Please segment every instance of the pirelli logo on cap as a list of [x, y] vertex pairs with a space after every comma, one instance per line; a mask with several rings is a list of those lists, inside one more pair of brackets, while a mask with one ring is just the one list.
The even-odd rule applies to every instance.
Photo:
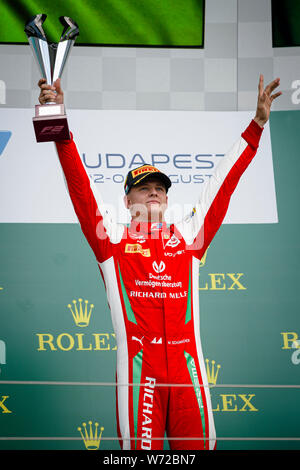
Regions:
[[160, 171], [156, 168], [152, 166], [144, 166], [142, 167], [132, 171], [132, 177], [134, 178], [145, 173], [159, 172]]
[[165, 186], [166, 192], [171, 185], [171, 181], [168, 176], [161, 172], [160, 170], [153, 166], [148, 164], [146, 164], [128, 172], [124, 185], [124, 189], [126, 196], [132, 187], [138, 184], [143, 180], [149, 176], [154, 175], [162, 181]]
[[145, 249], [139, 244], [126, 244], [125, 249], [125, 253], [129, 253], [133, 254], [134, 253], [138, 253], [146, 257], [150, 257], [150, 249]]

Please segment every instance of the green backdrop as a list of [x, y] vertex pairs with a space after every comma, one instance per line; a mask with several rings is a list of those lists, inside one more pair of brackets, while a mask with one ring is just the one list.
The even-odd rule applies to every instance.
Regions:
[[24, 30], [24, 25], [32, 16], [43, 13], [48, 16], [43, 26], [48, 42], [58, 42], [62, 32], [62, 27], [58, 19], [61, 16], [68, 16], [78, 23], [80, 34], [76, 40], [76, 45], [93, 45], [171, 47], [204, 47], [204, 12], [205, 0], [166, 0], [162, 2], [158, 0], [104, 0], [100, 2], [96, 0], [66, 0], [58, 2], [51, 0], [15, 0], [11, 2], [0, 0], [0, 43], [28, 43]]
[[291, 47], [300, 46], [300, 31], [299, 27], [300, 23], [300, 5], [298, 0], [271, 0], [272, 28], [272, 42], [273, 47]]

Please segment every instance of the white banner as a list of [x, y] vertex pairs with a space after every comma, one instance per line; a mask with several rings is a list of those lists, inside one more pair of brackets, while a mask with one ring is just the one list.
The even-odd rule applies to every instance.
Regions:
[[[170, 176], [173, 183], [169, 193], [169, 208], [166, 221], [178, 221], [189, 211], [200, 196], [204, 185], [225, 153], [229, 150], [253, 118], [253, 112], [144, 111], [68, 110], [68, 122], [88, 174], [95, 183], [107, 205], [113, 207], [116, 219], [121, 222], [129, 222], [129, 215], [123, 203], [125, 177], [129, 170], [146, 163], [153, 164]], [[0, 141], [2, 131], [11, 131], [11, 136], [0, 157], [0, 222], [23, 223], [76, 223], [77, 219], [69, 199], [54, 143], [36, 143], [32, 121], [34, 110], [2, 108], [0, 112]], [[278, 223], [269, 123], [266, 124], [257, 154], [243, 176], [232, 198], [224, 223]]]

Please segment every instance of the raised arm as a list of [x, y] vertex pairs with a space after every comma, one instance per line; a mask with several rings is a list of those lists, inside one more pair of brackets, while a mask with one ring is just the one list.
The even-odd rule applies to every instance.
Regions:
[[177, 228], [182, 235], [190, 249], [198, 253], [199, 258], [202, 257], [222, 223], [227, 211], [231, 197], [242, 175], [256, 154], [263, 129], [263, 127], [269, 118], [271, 106], [274, 99], [281, 95], [281, 91], [272, 95], [272, 93], [279, 84], [279, 79], [274, 80], [264, 89], [263, 76], [261, 75], [259, 81], [257, 106], [256, 113], [254, 118], [238, 140], [223, 158], [212, 176], [207, 182], [203, 189], [200, 200], [198, 201], [193, 210], [183, 221], [177, 224]]
[[[68, 190], [75, 212], [77, 216], [83, 232], [95, 255], [98, 261], [102, 262], [107, 259], [112, 255], [112, 244], [117, 242], [121, 239], [123, 232], [123, 227], [112, 220], [108, 212], [104, 208], [104, 204], [98, 191], [94, 184], [90, 179], [85, 169], [76, 147], [72, 135], [70, 140], [56, 142], [56, 147], [61, 166], [64, 174]], [[60, 83], [60, 78], [55, 82], [53, 87], [49, 86], [43, 78], [38, 83], [40, 90], [39, 103], [44, 104], [49, 101], [54, 101], [57, 103], [63, 103], [63, 92]]]

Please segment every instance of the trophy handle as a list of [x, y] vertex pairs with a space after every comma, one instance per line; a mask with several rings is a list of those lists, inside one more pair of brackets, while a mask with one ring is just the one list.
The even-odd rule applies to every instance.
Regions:
[[67, 60], [71, 50], [75, 42], [76, 38], [79, 34], [79, 29], [77, 24], [70, 18], [62, 15], [59, 19], [64, 27], [60, 40], [57, 46], [55, 64], [53, 74], [53, 82], [55, 82], [57, 78], [61, 77]]
[[79, 34], [79, 28], [76, 22], [69, 17], [65, 16], [60, 16], [59, 19], [61, 23], [64, 27], [60, 40], [60, 41], [69, 40], [73, 40], [75, 43], [75, 40]]
[[33, 16], [26, 22], [24, 30], [26, 34], [35, 59], [42, 76], [46, 78], [48, 84], [52, 84], [51, 70], [50, 63], [50, 57], [48, 47], [47, 39], [44, 31], [42, 25], [47, 18], [47, 14], [38, 14]]
[[32, 17], [26, 22], [24, 31], [28, 37], [36, 37], [47, 41], [42, 25], [48, 16], [45, 14], [39, 14]]
[[59, 43], [58, 44], [56, 52], [56, 58], [53, 73], [53, 83], [59, 78], [61, 78], [66, 62], [72, 47], [75, 41], [71, 40], [67, 40]]

